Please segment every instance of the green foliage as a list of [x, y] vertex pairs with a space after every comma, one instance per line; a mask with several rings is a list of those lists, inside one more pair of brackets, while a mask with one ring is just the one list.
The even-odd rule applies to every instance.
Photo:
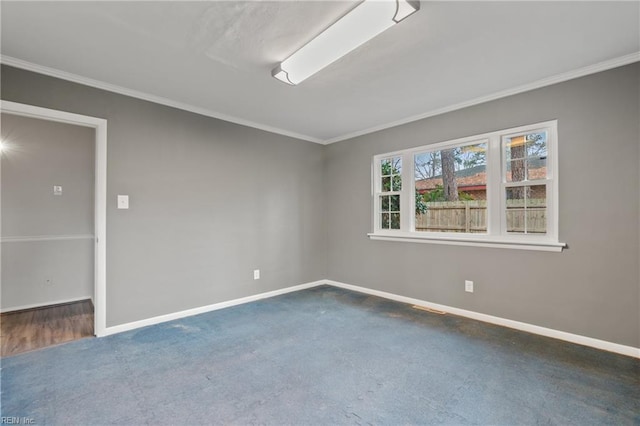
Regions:
[[385, 177], [382, 178], [382, 187], [384, 191], [397, 191], [401, 190], [402, 185], [401, 176], [400, 177], [401, 171], [399, 167], [399, 161], [383, 160], [381, 164], [381, 175]]
[[383, 160], [381, 166], [381, 174], [384, 175], [388, 175], [395, 174], [399, 173], [398, 169], [394, 167], [393, 168], [390, 160]]
[[475, 167], [481, 165], [486, 165], [486, 150], [480, 150], [476, 151], [472, 151], [467, 155], [465, 157], [462, 163], [464, 169]]
[[436, 188], [424, 194], [424, 199], [428, 202], [446, 201], [445, 200], [443, 186], [441, 185], [437, 185]]
[[[392, 190], [397, 191], [401, 189], [402, 185], [400, 173], [401, 173], [398, 162], [394, 162], [391, 160], [383, 160], [381, 164], [381, 176], [387, 176], [382, 178], [382, 185], [383, 191], [390, 191]], [[415, 196], [415, 208], [416, 214], [424, 214], [427, 210], [427, 206], [421, 194], [416, 189]]]
[[471, 194], [461, 191], [459, 191], [459, 200], [462, 201], [469, 201], [474, 200], [473, 196]]
[[[446, 201], [446, 196], [445, 198], [444, 190], [442, 185], [437, 185], [436, 188], [428, 192], [423, 195], [423, 199], [427, 202], [442, 202]], [[474, 199], [472, 195], [462, 191], [458, 192], [460, 202], [461, 201], [469, 201]]]
[[397, 175], [392, 176], [382, 177], [382, 187], [383, 191], [400, 191], [402, 186], [401, 176]]
[[421, 194], [416, 190], [415, 193], [415, 214], [423, 214], [427, 212], [428, 207], [423, 195]]

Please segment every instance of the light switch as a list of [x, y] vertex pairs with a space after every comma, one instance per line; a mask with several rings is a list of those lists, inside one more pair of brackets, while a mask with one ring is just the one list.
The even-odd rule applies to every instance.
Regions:
[[62, 195], [62, 186], [56, 185], [53, 188], [53, 194], [56, 195]]
[[129, 207], [129, 199], [128, 195], [118, 195], [117, 198], [117, 208], [120, 209], [128, 209]]

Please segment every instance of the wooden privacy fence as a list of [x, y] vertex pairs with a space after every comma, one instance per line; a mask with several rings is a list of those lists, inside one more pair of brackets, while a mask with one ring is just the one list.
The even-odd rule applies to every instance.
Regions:
[[[473, 200], [469, 201], [443, 202], [427, 202], [427, 213], [416, 215], [416, 231], [478, 233], [487, 231], [487, 211], [486, 200]], [[507, 212], [506, 216], [508, 232], [524, 233], [526, 228], [526, 233], [546, 233], [546, 199], [528, 199], [526, 211], [523, 200], [507, 200]]]

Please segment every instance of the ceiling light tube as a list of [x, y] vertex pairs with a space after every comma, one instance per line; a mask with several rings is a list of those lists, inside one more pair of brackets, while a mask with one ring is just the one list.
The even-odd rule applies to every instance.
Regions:
[[394, 25], [419, 10], [421, 4], [416, 0], [365, 0], [355, 8], [285, 60], [272, 70], [272, 76], [285, 83], [295, 85], [299, 83]]

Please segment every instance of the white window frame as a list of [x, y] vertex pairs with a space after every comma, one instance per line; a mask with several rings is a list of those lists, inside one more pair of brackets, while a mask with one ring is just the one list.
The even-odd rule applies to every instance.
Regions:
[[[543, 122], [501, 130], [418, 147], [404, 150], [375, 155], [372, 164], [372, 216], [373, 231], [367, 235], [373, 240], [403, 241], [440, 244], [464, 245], [562, 252], [566, 244], [558, 241], [558, 161], [557, 120]], [[487, 162], [486, 167], [487, 189], [487, 233], [424, 232], [415, 230], [415, 155], [423, 153], [486, 142], [487, 146]], [[533, 132], [534, 131], [547, 131], [547, 175], [545, 180], [523, 181], [532, 185], [546, 185], [547, 232], [543, 235], [506, 233], [506, 203], [505, 188], [514, 185], [506, 182], [506, 164], [503, 141], [510, 137]], [[381, 192], [381, 160], [399, 156], [402, 161], [402, 189], [398, 192], [400, 196], [400, 230], [380, 229], [380, 195], [387, 194]]]
[[[375, 229], [392, 232], [397, 230], [385, 229], [381, 228], [381, 222], [380, 197], [385, 196], [400, 195], [400, 221], [401, 231], [403, 228], [403, 223], [405, 220], [402, 213], [406, 207], [404, 201], [403, 191], [382, 191], [382, 176], [380, 168], [378, 170], [378, 178], [374, 185], [374, 196], [375, 200], [374, 215]], [[405, 182], [405, 166], [401, 155], [389, 155], [387, 156], [381, 156], [379, 160], [380, 166], [384, 160], [392, 160], [397, 157], [401, 157], [401, 184], [404, 189]], [[392, 182], [395, 175], [392, 175], [391, 180]]]

